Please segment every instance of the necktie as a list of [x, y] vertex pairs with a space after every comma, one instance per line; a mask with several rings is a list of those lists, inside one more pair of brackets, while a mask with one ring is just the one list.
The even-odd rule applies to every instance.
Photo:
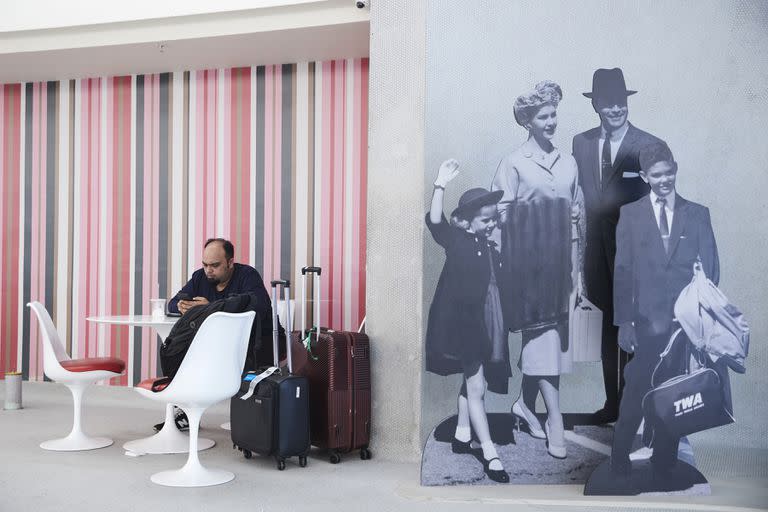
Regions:
[[660, 205], [659, 227], [665, 252], [668, 252], [669, 233], [669, 229], [667, 216], [666, 211], [666, 198], [659, 198], [655, 201]]
[[605, 139], [602, 150], [601, 159], [601, 180], [602, 188], [605, 189], [612, 173], [613, 169], [611, 154], [611, 150], [610, 133], [606, 132]]

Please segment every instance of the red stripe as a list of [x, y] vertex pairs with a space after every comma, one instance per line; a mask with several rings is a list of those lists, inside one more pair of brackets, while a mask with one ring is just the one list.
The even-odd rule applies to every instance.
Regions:
[[[117, 284], [119, 280], [118, 255], [119, 251], [120, 223], [117, 218], [118, 190], [120, 167], [118, 156], [119, 139], [118, 127], [120, 122], [117, 97], [118, 97], [119, 78], [108, 78], [107, 83], [107, 107], [110, 114], [106, 128], [112, 133], [108, 133], [108, 160], [110, 167], [106, 170], [107, 182], [107, 193], [111, 198], [106, 206], [108, 223], [107, 230], [108, 255], [106, 262], [110, 262], [107, 271], [107, 281], [106, 285], [107, 295], [107, 314], [113, 315], [117, 314]], [[106, 330], [108, 337], [108, 351], [107, 356], [117, 356], [117, 346], [118, 326], [111, 326]]]
[[[11, 163], [9, 199], [11, 207], [9, 211], [20, 216], [20, 198], [19, 191], [21, 176], [20, 166], [21, 160], [21, 131], [24, 125], [21, 116], [21, 95], [24, 89], [19, 85], [6, 86], [6, 91], [10, 92], [9, 87], [15, 88], [15, 100], [13, 104], [13, 117], [16, 121], [15, 132], [12, 136], [12, 144], [6, 147], [11, 151], [12, 158]], [[11, 356], [13, 365], [16, 370], [21, 370], [15, 366], [18, 359], [18, 342], [20, 331], [17, 313], [20, 307], [18, 293], [11, 283], [10, 287], [13, 292], [8, 299], [11, 309], [11, 323], [12, 327], [11, 334], [12, 345]], [[10, 238], [17, 248], [21, 245], [21, 223], [9, 218], [9, 229], [12, 234]], [[11, 250], [10, 268], [20, 268], [19, 250]], [[6, 113], [8, 110], [9, 99], [6, 95]], [[21, 280], [21, 272], [19, 278], [18, 284]], [[8, 133], [13, 133], [10, 129]], [[13, 173], [13, 169], [18, 170]]]
[[[8, 90], [9, 86], [0, 84], [0, 268], [9, 268], [5, 257], [7, 230], [5, 213], [8, 203], [8, 198], [6, 192], [8, 185], [6, 181], [11, 169], [6, 169], [6, 159], [8, 152], [9, 124], [6, 112], [6, 106], [8, 102]], [[13, 342], [6, 334], [6, 329], [8, 325], [7, 316], [11, 313], [6, 306], [0, 304], [0, 378], [4, 379], [5, 372], [9, 370], [8, 362], [6, 358], [6, 347]], [[0, 272], [0, 295], [6, 297], [10, 295], [7, 288], [7, 272]]]
[[[38, 218], [39, 224], [37, 229], [39, 233], [38, 256], [38, 295], [45, 305], [51, 298], [46, 296], [46, 279], [47, 275], [46, 248], [46, 238], [51, 235], [46, 231], [47, 207], [47, 111], [47, 82], [41, 82], [39, 92], [39, 103], [40, 119], [39, 134], [40, 138], [39, 149], [40, 153], [38, 170], [39, 176], [38, 207], [39, 205]], [[43, 377], [43, 355], [42, 336], [38, 336], [37, 376]], [[55, 317], [55, 313], [51, 312], [51, 316]]]

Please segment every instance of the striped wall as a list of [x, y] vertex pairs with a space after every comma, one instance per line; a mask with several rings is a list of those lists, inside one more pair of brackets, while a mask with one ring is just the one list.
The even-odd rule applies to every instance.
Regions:
[[203, 242], [210, 237], [227, 237], [235, 244], [237, 261], [255, 265], [266, 281], [282, 276], [300, 284], [300, 267], [309, 264], [323, 266], [321, 324], [340, 329], [356, 329], [365, 314], [365, 241], [368, 59], [356, 59], [280, 65], [0, 85], [0, 310], [0, 371], [21, 370], [27, 379], [43, 379], [42, 350], [37, 324], [24, 304], [37, 299], [49, 309], [72, 357], [117, 356], [128, 361], [129, 371], [119, 384], [131, 383], [158, 374], [157, 338], [149, 329], [99, 326], [85, 319], [93, 315], [148, 314], [149, 298], [172, 296], [199, 266]]

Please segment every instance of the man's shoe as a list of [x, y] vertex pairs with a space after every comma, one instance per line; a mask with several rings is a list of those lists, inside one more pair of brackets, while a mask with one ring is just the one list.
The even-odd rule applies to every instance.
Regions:
[[591, 419], [593, 425], [598, 425], [617, 422], [616, 421], [618, 417], [618, 412], [614, 410], [610, 409], [603, 408], [593, 413]]
[[[176, 427], [179, 431], [183, 432], [187, 432], [189, 429], [189, 422], [186, 414], [183, 410], [179, 408], [175, 408], [174, 421]], [[154, 428], [155, 432], [159, 432], [164, 427], [164, 422], [160, 422], [162, 423], [155, 424], [153, 428]]]

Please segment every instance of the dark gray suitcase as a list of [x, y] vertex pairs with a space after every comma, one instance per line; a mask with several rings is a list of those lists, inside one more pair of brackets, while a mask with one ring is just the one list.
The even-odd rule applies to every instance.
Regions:
[[[292, 375], [292, 361], [290, 350], [287, 350], [288, 366], [283, 368], [279, 367], [277, 357], [278, 352], [277, 285], [283, 286], [286, 302], [288, 298], [289, 281], [272, 281], [273, 319], [273, 342], [274, 366], [253, 372], [248, 372], [244, 377], [239, 391], [231, 400], [230, 410], [231, 432], [233, 447], [238, 448], [246, 458], [251, 458], [253, 452], [269, 456], [274, 456], [281, 471], [285, 468], [285, 459], [298, 455], [300, 467], [307, 465], [307, 455], [310, 449], [309, 400], [309, 390], [307, 377]], [[290, 308], [285, 308], [288, 310], [287, 325], [291, 325]]]

